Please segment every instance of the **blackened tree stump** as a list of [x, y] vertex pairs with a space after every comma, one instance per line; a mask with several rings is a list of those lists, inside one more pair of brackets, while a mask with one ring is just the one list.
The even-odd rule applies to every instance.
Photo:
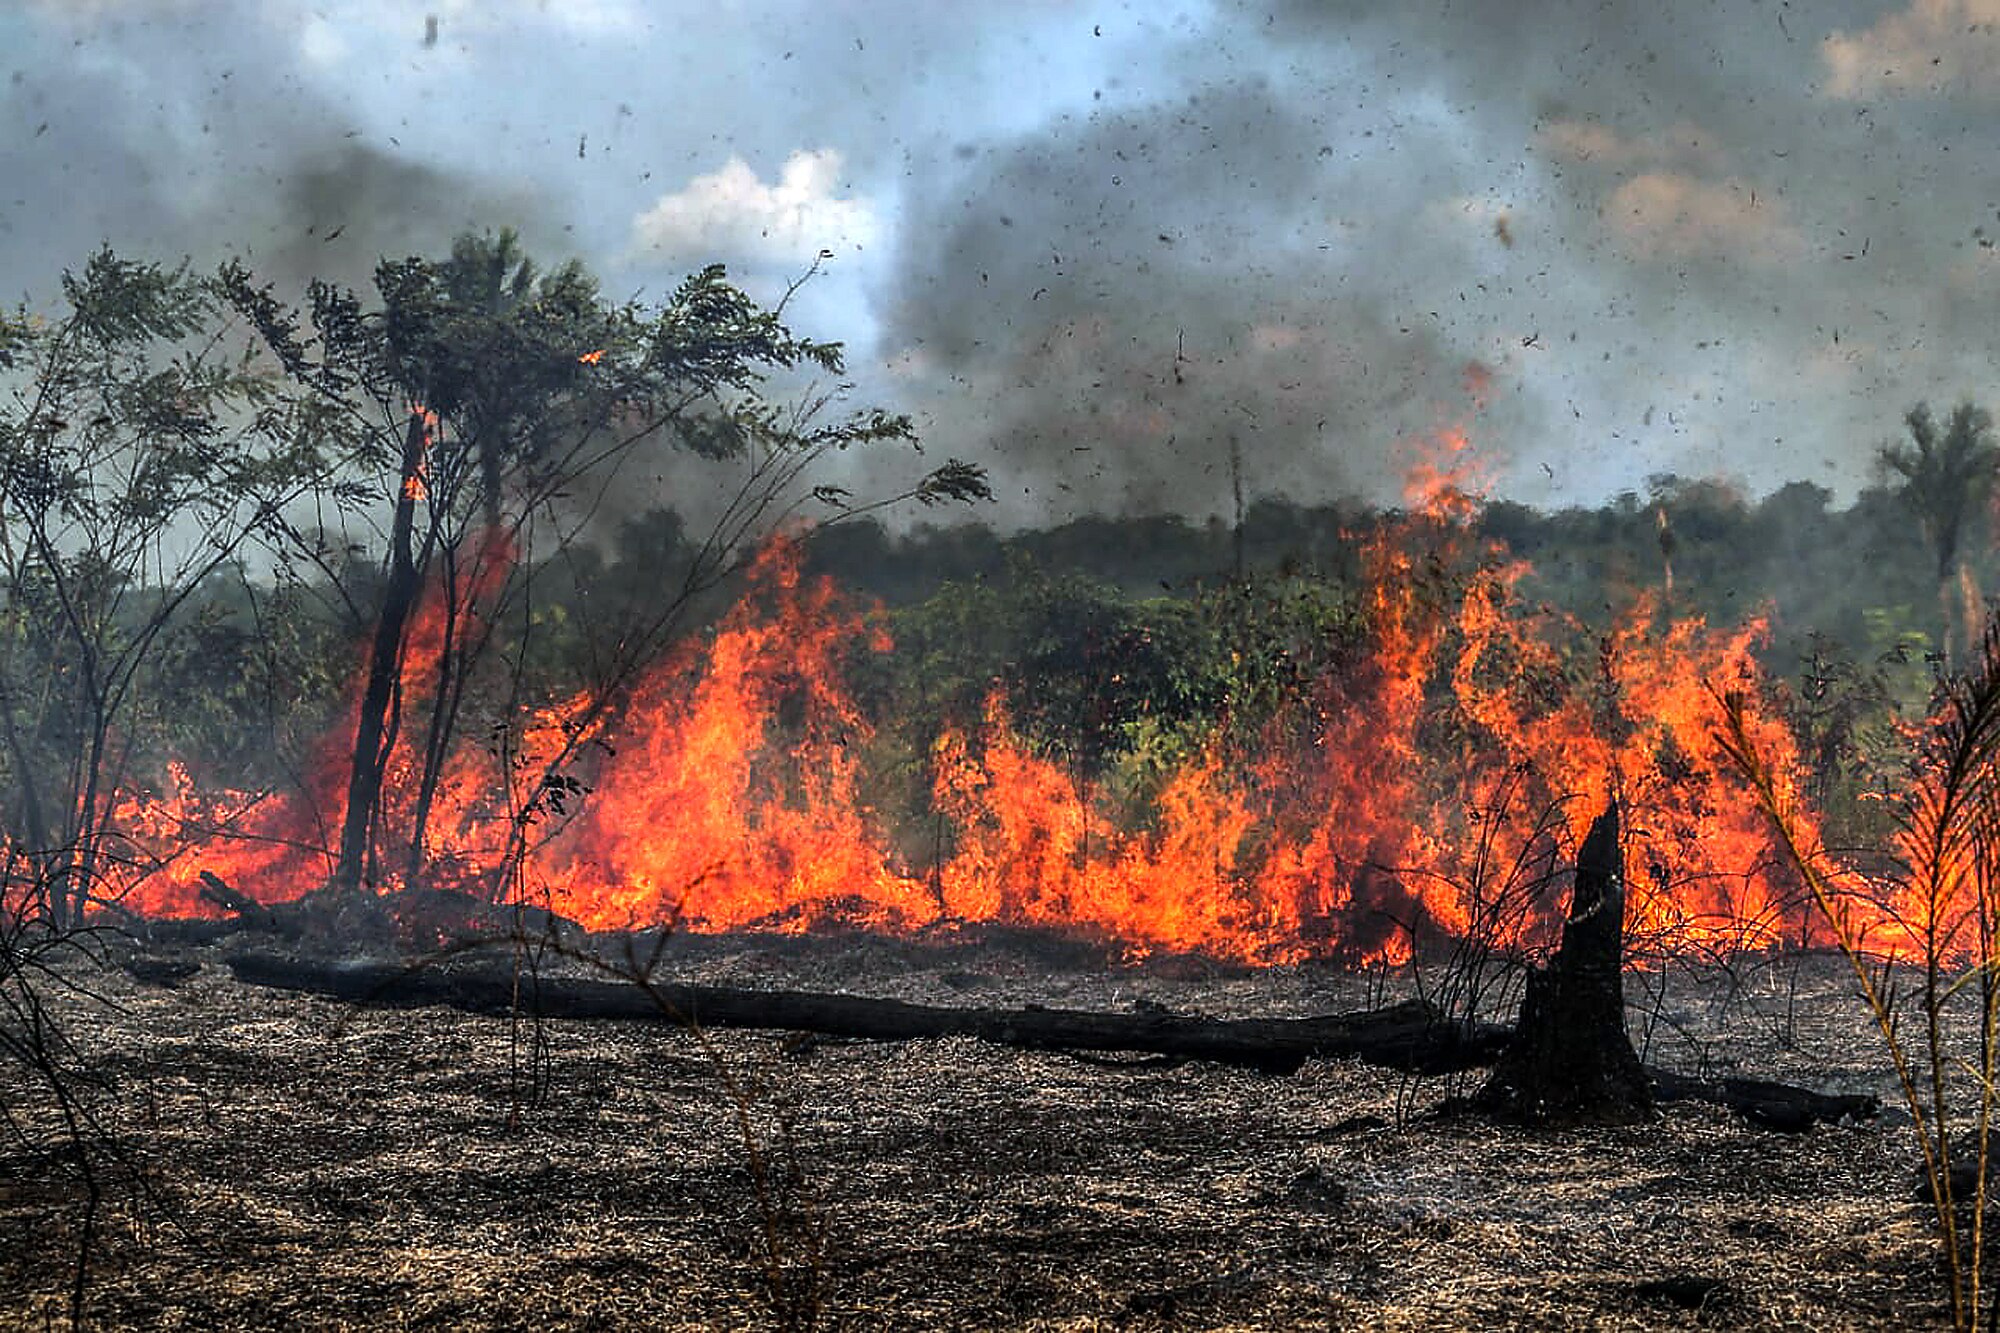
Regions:
[[1654, 1112], [1652, 1084], [1626, 1032], [1622, 985], [1624, 888], [1616, 801], [1593, 822], [1578, 855], [1570, 912], [1557, 953], [1548, 965], [1530, 973], [1514, 1037], [1476, 1100], [1483, 1109], [1506, 1119], [1541, 1125], [1632, 1124], [1649, 1120]]

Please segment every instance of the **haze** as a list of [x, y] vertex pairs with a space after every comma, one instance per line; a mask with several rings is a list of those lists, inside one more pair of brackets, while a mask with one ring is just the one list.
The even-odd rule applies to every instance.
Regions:
[[459, 228], [517, 225], [542, 257], [582, 256], [615, 294], [665, 291], [689, 268], [718, 260], [767, 300], [830, 251], [790, 310], [803, 331], [846, 340], [863, 396], [917, 414], [929, 457], [966, 456], [992, 469], [1002, 523], [1057, 522], [1083, 513], [1226, 512], [1232, 440], [1249, 494], [1393, 499], [1403, 471], [1440, 428], [1463, 424], [1491, 492], [1538, 505], [1595, 504], [1660, 472], [1725, 477], [1756, 494], [1802, 478], [1850, 495], [1912, 401], [1992, 400], [2000, 271], [2000, 0], [1893, 3], [1024, 3], [432, 0], [430, 4], [32, 0], [0, 10], [7, 130], [0, 150], [0, 292], [37, 304], [97, 245], [206, 265], [232, 251], [295, 290], [312, 274], [361, 282], [379, 254], [440, 251]]

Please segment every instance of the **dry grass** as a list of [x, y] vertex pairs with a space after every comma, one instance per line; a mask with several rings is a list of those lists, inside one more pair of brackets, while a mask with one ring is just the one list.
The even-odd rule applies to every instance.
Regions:
[[[955, 1040], [895, 1046], [789, 1042], [774, 1034], [716, 1033], [710, 1040], [754, 1093], [758, 1132], [775, 1145], [785, 1118], [830, 1236], [822, 1287], [829, 1326], [861, 1328], [1827, 1328], [1904, 1327], [1947, 1319], [1905, 1121], [1778, 1137], [1710, 1108], [1674, 1105], [1651, 1127], [1539, 1135], [1468, 1119], [1421, 1119], [1396, 1129], [1396, 1076], [1328, 1063], [1282, 1079], [1200, 1065], [1115, 1069]], [[443, 1011], [357, 1012], [317, 999], [242, 988], [213, 965], [175, 991], [110, 977], [114, 1010], [64, 1002], [113, 1091], [126, 1143], [151, 1171], [161, 1206], [116, 1214], [88, 1307], [99, 1326], [146, 1328], [724, 1328], [768, 1326], [754, 1244], [760, 1222], [725, 1080], [688, 1033], [640, 1024], [549, 1024], [544, 1095], [523, 1107], [506, 1022]], [[1370, 1004], [1367, 980], [1310, 969], [1243, 973], [1172, 960], [1134, 968], [1026, 937], [930, 946], [872, 939], [676, 941], [669, 966], [687, 979], [863, 991], [943, 1003], [1123, 1006], [1141, 1000], [1215, 1014], [1297, 1014]], [[1814, 959], [1744, 978], [1673, 976], [1661, 1007], [1718, 1064], [1838, 1090], [1890, 1092], [1885, 1063], [1833, 960]], [[43, 1163], [0, 1160], [0, 1322], [34, 1328], [61, 1314], [67, 1270], [64, 1199]], [[1686, 1063], [1693, 1048], [1672, 1037], [1651, 1058]]]

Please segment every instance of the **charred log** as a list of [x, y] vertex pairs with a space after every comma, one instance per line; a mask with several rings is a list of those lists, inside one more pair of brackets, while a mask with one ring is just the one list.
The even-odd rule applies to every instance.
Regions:
[[112, 903], [104, 905], [117, 918], [121, 932], [144, 945], [157, 948], [202, 946], [242, 932], [271, 935], [287, 941], [337, 939], [364, 942], [364, 946], [421, 951], [449, 950], [530, 938], [563, 944], [582, 940], [586, 933], [575, 924], [538, 906], [495, 904], [463, 892], [421, 888], [382, 894], [330, 885], [289, 901], [262, 904], [212, 873], [203, 870], [198, 897], [229, 914], [220, 918], [159, 919], [137, 916]]
[[1821, 1123], [1871, 1119], [1881, 1111], [1879, 1098], [1861, 1094], [1826, 1094], [1778, 1082], [1740, 1077], [1706, 1080], [1648, 1066], [1654, 1100], [1660, 1103], [1690, 1100], [1725, 1106], [1761, 1128], [1801, 1134]]
[[1482, 1108], [1501, 1117], [1539, 1124], [1632, 1124], [1649, 1119], [1654, 1111], [1652, 1085], [1628, 1038], [1622, 987], [1624, 890], [1616, 801], [1592, 825], [1579, 852], [1569, 915], [1557, 953], [1548, 966], [1529, 974], [1515, 1036], [1476, 1100]]
[[[1597, 969], [1617, 955], [1605, 922], [1622, 919], [1614, 810], [1595, 824], [1580, 857], [1575, 910], [1554, 964], [1532, 982], [1521, 1028], [1455, 1022], [1421, 1000], [1372, 1011], [1299, 1019], [1209, 1019], [1154, 1009], [1126, 1014], [1028, 1007], [1016, 1010], [950, 1008], [835, 994], [522, 975], [471, 953], [453, 964], [412, 967], [249, 952], [228, 960], [240, 981], [382, 1007], [448, 1006], [481, 1013], [527, 1012], [558, 1019], [606, 1019], [781, 1030], [860, 1040], [903, 1040], [965, 1035], [1000, 1044], [1069, 1053], [1136, 1052], [1176, 1061], [1199, 1059], [1276, 1073], [1295, 1072], [1307, 1059], [1348, 1058], [1415, 1073], [1440, 1075], [1499, 1064], [1481, 1097], [1485, 1109], [1504, 1073], [1519, 1080], [1522, 1069], [1553, 1069], [1558, 1094], [1580, 1066], [1601, 1082], [1611, 1073], [1623, 1105], [1635, 1105], [1627, 1079], [1643, 1079], [1644, 1103], [1696, 1100], [1727, 1107], [1760, 1127], [1791, 1132], [1879, 1113], [1875, 1097], [1833, 1094], [1752, 1078], [1703, 1079], [1639, 1064], [1623, 1031], [1622, 980]], [[291, 903], [263, 905], [206, 873], [201, 896], [230, 913], [226, 920], [147, 922], [134, 918], [121, 933], [140, 948], [113, 950], [115, 961], [149, 984], [175, 985], [199, 968], [177, 949], [208, 944], [237, 931], [414, 942], [409, 938], [505, 940], [534, 927], [555, 943], [581, 932], [545, 912], [522, 914], [449, 892], [419, 891], [391, 897], [328, 890]], [[1587, 977], [1588, 1017], [1562, 1033], [1521, 1038], [1532, 1014], [1539, 1025], [1576, 1000], [1559, 982], [1566, 958]], [[1593, 1044], [1575, 1065], [1564, 1065], [1580, 1032], [1608, 1044], [1616, 1032], [1607, 1060]]]
[[199, 876], [201, 883], [199, 897], [232, 914], [240, 924], [240, 928], [284, 935], [297, 934], [298, 924], [295, 920], [288, 921], [275, 909], [264, 905], [235, 889], [210, 871], [202, 870]]
[[[483, 1014], [533, 1013], [558, 1019], [606, 1019], [784, 1030], [866, 1040], [904, 1040], [962, 1035], [1011, 1046], [1063, 1052], [1140, 1052], [1180, 1059], [1201, 1059], [1274, 1073], [1294, 1073], [1307, 1059], [1349, 1058], [1426, 1075], [1490, 1066], [1513, 1039], [1513, 1029], [1495, 1025], [1466, 1028], [1443, 1019], [1434, 1007], [1415, 1000], [1378, 1010], [1303, 1019], [1225, 1020], [1176, 1015], [1163, 1010], [1111, 1013], [1029, 1007], [1017, 1010], [951, 1008], [836, 994], [526, 976], [485, 961], [414, 969], [378, 962], [340, 963], [253, 952], [228, 960], [239, 979], [250, 984], [311, 993], [376, 1007], [446, 1006]], [[1651, 1067], [1642, 1069], [1659, 1102], [1696, 1100], [1727, 1107], [1761, 1127], [1797, 1131], [1824, 1122], [1875, 1116], [1880, 1104], [1871, 1096], [1823, 1094], [1791, 1085], [1744, 1078], [1705, 1080]]]
[[[96, 904], [109, 921], [116, 922], [116, 934], [138, 949], [171, 950], [210, 945], [238, 932], [254, 931], [293, 940], [300, 932], [300, 923], [289, 918], [285, 908], [262, 905], [207, 870], [200, 873], [199, 898], [229, 914], [221, 918], [151, 918], [132, 912], [114, 899]], [[114, 953], [120, 963], [143, 980], [151, 980], [150, 972], [169, 972], [189, 975], [198, 965], [181, 958], [164, 956], [143, 957], [128, 946]]]
[[696, 985], [525, 976], [488, 963], [411, 969], [383, 963], [331, 963], [272, 954], [245, 954], [228, 960], [240, 981], [386, 1007], [447, 1006], [480, 1013], [528, 1012], [553, 1018], [658, 1021], [711, 1028], [734, 1027], [802, 1031], [877, 1041], [966, 1036], [1020, 1048], [1074, 1052], [1135, 1052], [1216, 1062], [1281, 1074], [1295, 1072], [1309, 1059], [1352, 1058], [1412, 1073], [1441, 1073], [1489, 1064], [1508, 1037], [1508, 1029], [1486, 1024], [1469, 1029], [1446, 1020], [1434, 1006], [1414, 1000], [1379, 1010], [1297, 1019], [1219, 1019], [1154, 1012], [1115, 1013], [1030, 1007], [1015, 1010], [941, 1007], [835, 993], [754, 990]]

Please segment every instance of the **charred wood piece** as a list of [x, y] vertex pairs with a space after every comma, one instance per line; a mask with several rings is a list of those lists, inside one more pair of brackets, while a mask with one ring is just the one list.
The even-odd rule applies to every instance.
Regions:
[[280, 934], [296, 934], [298, 922], [286, 920], [280, 913], [240, 892], [212, 872], [203, 869], [199, 875], [201, 882], [199, 897], [232, 914], [241, 924], [241, 928]]
[[1482, 1109], [1503, 1118], [1547, 1125], [1642, 1123], [1653, 1115], [1653, 1087], [1626, 1033], [1622, 983], [1625, 900], [1618, 808], [1615, 800], [1593, 823], [1578, 854], [1570, 911], [1555, 958], [1528, 976], [1515, 1036], [1476, 1100]]
[[1790, 1133], [1803, 1133], [1820, 1124], [1872, 1119], [1881, 1112], [1880, 1099], [1868, 1094], [1826, 1094], [1778, 1082], [1740, 1077], [1707, 1080], [1648, 1066], [1655, 1100], [1661, 1103], [1694, 1100], [1726, 1107], [1761, 1128]]
[[1125, 1051], [1210, 1061], [1280, 1074], [1296, 1072], [1309, 1059], [1350, 1058], [1414, 1073], [1440, 1073], [1488, 1065], [1508, 1038], [1508, 1028], [1454, 1024], [1426, 1002], [1412, 1000], [1380, 1010], [1296, 1019], [1219, 1019], [1152, 1012], [1114, 1013], [1032, 1007], [1019, 1009], [951, 1008], [834, 993], [754, 990], [696, 985], [519, 976], [510, 968], [479, 964], [413, 969], [380, 962], [331, 963], [276, 954], [246, 953], [227, 962], [239, 979], [252, 984], [318, 994], [379, 1007], [447, 1006], [489, 1015], [523, 1011], [554, 1018], [656, 1021], [710, 1028], [737, 1027], [814, 1032], [825, 1036], [891, 1040], [968, 1036], [1013, 1047], [1055, 1051]]

